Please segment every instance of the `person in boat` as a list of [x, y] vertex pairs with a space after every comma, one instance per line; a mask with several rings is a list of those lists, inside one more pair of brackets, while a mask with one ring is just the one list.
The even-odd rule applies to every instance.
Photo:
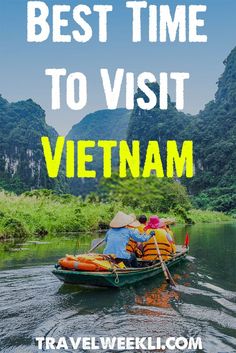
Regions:
[[175, 219], [171, 218], [161, 218], [160, 221], [166, 225], [163, 227], [166, 231], [167, 232], [169, 241], [174, 243], [175, 245], [175, 240], [174, 233], [171, 228], [170, 226], [171, 224], [175, 224]]
[[[138, 243], [132, 239], [130, 239], [126, 249], [128, 252], [133, 253], [135, 254], [137, 258], [141, 258], [142, 256], [142, 252], [143, 248], [142, 243]], [[141, 234], [144, 233], [144, 229], [146, 225], [147, 221], [147, 219], [146, 215], [143, 215], [139, 216], [138, 220], [137, 220], [135, 215], [133, 214], [130, 215], [135, 217], [135, 221], [128, 227], [132, 227], [137, 229]]]
[[142, 233], [144, 232], [144, 229], [147, 223], [147, 219], [146, 215], [140, 215], [138, 219], [139, 223], [140, 221], [140, 226], [138, 228], [139, 232]]
[[135, 219], [132, 215], [128, 215], [122, 212], [118, 212], [112, 220], [110, 224], [110, 228], [107, 233], [105, 238], [106, 246], [103, 253], [107, 255], [115, 255], [117, 263], [122, 261], [127, 267], [137, 267], [137, 261], [136, 257], [134, 253], [129, 253], [126, 249], [128, 243], [131, 238], [137, 242], [144, 242], [149, 240], [155, 233], [155, 232], [150, 231], [148, 235], [144, 233], [141, 235], [137, 229], [131, 228], [127, 228], [134, 223]]
[[165, 218], [161, 219], [161, 222], [162, 220], [165, 224], [165, 229], [170, 236], [173, 242], [175, 243], [175, 238], [174, 233], [170, 226], [171, 225], [175, 224], [176, 223], [175, 219], [171, 218], [169, 218], [163, 219]]
[[[128, 243], [126, 247], [126, 251], [127, 251], [132, 254], [135, 254], [136, 257], [141, 258], [142, 256], [142, 252], [140, 249], [140, 248], [143, 249], [140, 247], [141, 243], [139, 242], [138, 242], [131, 238]], [[136, 229], [140, 232], [139, 233], [144, 233], [143, 229], [141, 227], [141, 224], [134, 214], [130, 214], [134, 219], [134, 221], [126, 227], [132, 229]], [[140, 231], [140, 227], [142, 230], [143, 231]]]
[[[170, 240], [170, 237], [165, 229], [165, 223], [158, 218], [158, 216], [153, 215], [155, 216], [151, 216], [144, 230], [146, 234], [151, 234], [149, 233], [155, 231], [155, 235], [159, 248], [163, 260], [168, 260], [173, 256], [176, 251], [176, 248], [174, 242]], [[150, 238], [148, 241], [143, 244], [143, 253], [142, 260], [145, 261], [154, 261], [159, 260], [158, 254], [154, 239]]]

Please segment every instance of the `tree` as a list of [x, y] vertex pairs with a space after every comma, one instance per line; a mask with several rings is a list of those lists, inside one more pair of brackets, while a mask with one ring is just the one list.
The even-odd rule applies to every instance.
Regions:
[[169, 179], [158, 179], [154, 175], [149, 178], [133, 178], [129, 177], [124, 179], [120, 179], [117, 172], [111, 179], [106, 179], [102, 178], [100, 182], [99, 189], [100, 196], [103, 201], [121, 201], [123, 205], [130, 206], [133, 208], [139, 208], [146, 212], [158, 213], [159, 212], [168, 213], [166, 212], [177, 210], [180, 205], [186, 212], [192, 206], [184, 186], [177, 182]]

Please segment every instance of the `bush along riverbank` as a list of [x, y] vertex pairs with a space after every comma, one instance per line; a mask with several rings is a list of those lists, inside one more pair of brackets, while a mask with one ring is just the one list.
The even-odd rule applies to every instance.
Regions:
[[34, 236], [42, 237], [49, 233], [55, 233], [57, 234], [70, 232], [93, 232], [98, 230], [107, 229], [110, 221], [113, 216], [117, 211], [122, 210], [127, 213], [133, 213], [139, 215], [145, 212], [148, 216], [156, 212], [160, 217], [174, 217], [178, 223], [186, 223], [191, 224], [205, 222], [221, 222], [233, 220], [232, 218], [222, 213], [206, 211], [186, 209], [178, 204], [174, 209], [167, 212], [163, 212], [153, 209], [148, 212], [139, 205], [133, 207], [116, 200], [107, 200], [101, 201], [97, 195], [92, 194], [84, 200], [79, 197], [68, 195], [58, 195], [49, 190], [36, 190], [18, 196], [4, 192], [0, 192], [0, 240], [3, 241], [11, 239], [20, 239], [24, 240]]

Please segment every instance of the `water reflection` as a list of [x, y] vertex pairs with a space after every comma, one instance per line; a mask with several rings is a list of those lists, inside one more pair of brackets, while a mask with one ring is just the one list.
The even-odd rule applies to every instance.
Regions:
[[[170, 308], [172, 309], [174, 302], [175, 304], [180, 302], [180, 294], [181, 293], [176, 290], [171, 288], [167, 283], [163, 282], [158, 288], [155, 288], [151, 290], [146, 291], [144, 295], [136, 295], [135, 298], [135, 303], [142, 306], [148, 306], [162, 308]], [[179, 276], [174, 274], [173, 279], [176, 281]]]
[[[189, 231], [191, 238], [191, 253], [188, 261], [172, 269], [171, 272], [177, 285], [177, 291], [166, 284], [163, 276], [146, 280], [141, 283], [121, 289], [94, 289], [68, 285], [62, 285], [51, 273], [52, 268], [57, 259], [67, 253], [76, 253], [80, 247], [80, 251], [87, 251], [91, 242], [91, 236], [87, 235], [78, 240], [78, 237], [47, 237], [42, 241], [20, 245], [30, 250], [7, 253], [0, 251], [0, 318], [0, 351], [6, 353], [35, 352], [35, 344], [34, 340], [35, 336], [74, 337], [82, 335], [102, 336], [106, 335], [133, 336], [201, 336], [203, 340], [205, 353], [231, 353], [236, 352], [236, 285], [235, 277], [236, 269], [236, 227], [232, 225], [201, 225], [192, 227]], [[186, 229], [176, 228], [178, 242], [183, 242]]]

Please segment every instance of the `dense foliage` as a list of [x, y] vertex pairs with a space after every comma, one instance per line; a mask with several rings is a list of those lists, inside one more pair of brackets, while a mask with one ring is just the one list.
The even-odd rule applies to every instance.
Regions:
[[[115, 213], [121, 210], [128, 213], [142, 214], [144, 211], [142, 203], [135, 207], [128, 205], [124, 205], [121, 201], [113, 200], [101, 202], [100, 197], [93, 194], [89, 195], [85, 201], [78, 197], [68, 194], [59, 195], [51, 190], [33, 190], [19, 196], [4, 192], [0, 192], [0, 241], [17, 238], [23, 240], [31, 236], [36, 236], [41, 237], [49, 233], [56, 233], [58, 237], [62, 236], [66, 232], [92, 232], [101, 229], [107, 228], [111, 219]], [[188, 216], [195, 222], [205, 222], [229, 220], [231, 219], [222, 213], [205, 213], [201, 211], [188, 210]], [[172, 212], [164, 213], [159, 211], [159, 216], [166, 216], [175, 217], [177, 221], [182, 223], [186, 222], [184, 215], [179, 212], [176, 213]], [[179, 197], [179, 201], [186, 198], [185, 194], [182, 189], [183, 195]], [[153, 212], [157, 212], [157, 208], [153, 206]], [[190, 204], [186, 199], [186, 206]], [[153, 213], [148, 210], [147, 215]]]
[[99, 186], [99, 192], [103, 200], [111, 202], [112, 201], [121, 201], [123, 205], [130, 206], [133, 208], [141, 208], [144, 212], [159, 213], [171, 213], [179, 215], [179, 214], [184, 215], [184, 219], [187, 220], [187, 211], [191, 208], [191, 204], [185, 188], [177, 182], [166, 179], [159, 179], [154, 176], [147, 178], [127, 178], [123, 179], [119, 178], [118, 174], [116, 174], [110, 179], [102, 179]]

